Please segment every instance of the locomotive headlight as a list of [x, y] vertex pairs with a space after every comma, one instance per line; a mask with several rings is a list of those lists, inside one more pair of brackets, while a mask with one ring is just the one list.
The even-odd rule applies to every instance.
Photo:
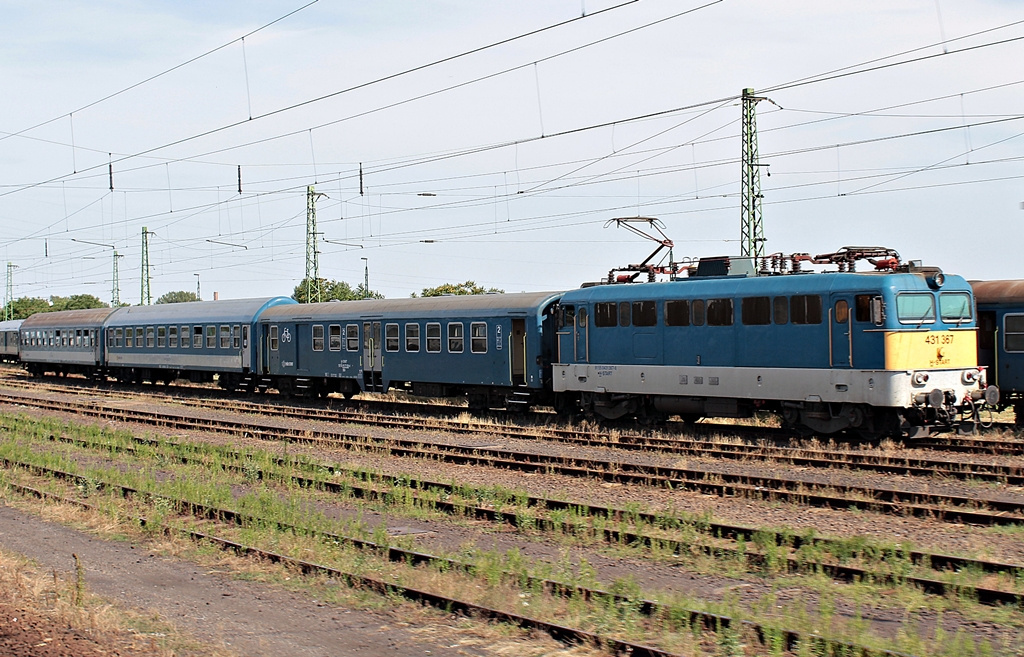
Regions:
[[913, 385], [918, 386], [923, 386], [929, 381], [929, 377], [928, 373], [924, 372], [915, 372], [912, 378]]
[[962, 375], [962, 383], [966, 385], [972, 385], [979, 381], [979, 371], [974, 369], [965, 370]]

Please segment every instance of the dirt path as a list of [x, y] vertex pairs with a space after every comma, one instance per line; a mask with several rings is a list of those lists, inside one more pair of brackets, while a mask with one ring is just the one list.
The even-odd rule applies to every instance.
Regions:
[[[45, 569], [64, 573], [74, 570], [73, 554], [77, 554], [85, 568], [87, 590], [136, 610], [151, 611], [202, 641], [248, 656], [333, 657], [422, 657], [426, 655], [470, 655], [509, 654], [510, 646], [484, 646], [479, 638], [455, 626], [427, 628], [410, 626], [394, 611], [347, 610], [320, 604], [304, 596], [258, 583], [234, 580], [188, 562], [158, 556], [143, 548], [127, 543], [108, 542], [55, 523], [50, 523], [7, 506], [0, 506], [0, 545], [36, 561]], [[5, 620], [0, 618], [0, 634]], [[529, 652], [537, 654], [536, 645]]]

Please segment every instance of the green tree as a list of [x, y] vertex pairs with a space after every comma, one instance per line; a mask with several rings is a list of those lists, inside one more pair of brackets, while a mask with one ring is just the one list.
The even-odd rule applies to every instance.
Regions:
[[22, 297], [11, 302], [12, 319], [25, 319], [34, 314], [42, 312], [47, 312], [51, 310], [50, 304], [46, 299], [27, 297]]
[[189, 291], [172, 291], [164, 294], [157, 299], [155, 303], [158, 304], [164, 304], [188, 302], [200, 301], [196, 293]]
[[[504, 290], [493, 288], [485, 288], [476, 284], [474, 281], [467, 281], [463, 283], [452, 284], [450, 283], [431, 288], [424, 288], [419, 296], [426, 297], [434, 297], [448, 295], [471, 295], [493, 293], [504, 293]], [[417, 293], [413, 293], [411, 297], [416, 297]]]
[[[348, 300], [353, 300], [367, 298], [383, 298], [383, 294], [371, 290], [368, 295], [362, 284], [353, 289], [349, 284], [343, 281], [334, 281], [321, 278], [315, 281], [315, 285], [319, 287], [321, 301]], [[311, 295], [307, 294], [307, 285], [308, 279], [303, 279], [295, 289], [291, 297], [300, 303], [309, 303]]]
[[92, 294], [79, 294], [67, 297], [53, 296], [50, 297], [50, 311], [75, 310], [99, 308], [110, 307]]

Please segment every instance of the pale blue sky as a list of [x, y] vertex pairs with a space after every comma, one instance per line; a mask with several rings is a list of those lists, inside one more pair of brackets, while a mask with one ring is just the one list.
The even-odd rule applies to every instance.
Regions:
[[[16, 263], [15, 297], [86, 292], [110, 301], [111, 250], [88, 242], [113, 245], [120, 252], [121, 300], [139, 302], [141, 230], [149, 228], [154, 294], [192, 288], [199, 273], [205, 297], [289, 294], [305, 272], [305, 185], [328, 195], [318, 203], [322, 276], [357, 283], [368, 260], [372, 288], [397, 297], [435, 284], [468, 280], [512, 291], [570, 288], [648, 255], [652, 246], [603, 224], [614, 217], [640, 214], [662, 218], [679, 258], [739, 252], [739, 105], [729, 100], [747, 86], [762, 90], [885, 57], [871, 67], [936, 54], [929, 59], [766, 93], [775, 104], [759, 104], [760, 152], [772, 175], [762, 179], [768, 251], [825, 252], [850, 244], [880, 244], [972, 278], [1019, 278], [1024, 162], [1024, 39], [1024, 23], [964, 39], [960, 37], [1024, 20], [1024, 8], [1015, 3], [908, 0], [892, 2], [721, 2], [570, 54], [553, 55], [702, 5], [668, 0], [645, 0], [457, 60], [249, 122], [261, 115], [619, 3], [593, 0], [318, 2], [244, 41], [235, 44], [79, 113], [77, 109], [233, 40], [306, 4], [269, 0], [262, 2], [3, 2], [0, 29], [0, 137], [52, 119], [57, 120], [0, 142], [0, 258]], [[625, 119], [686, 106], [695, 108], [637, 122]], [[114, 159], [114, 192], [108, 190], [107, 161]], [[236, 166], [243, 165], [243, 195], [237, 195]], [[558, 134], [611, 122], [616, 125]]]

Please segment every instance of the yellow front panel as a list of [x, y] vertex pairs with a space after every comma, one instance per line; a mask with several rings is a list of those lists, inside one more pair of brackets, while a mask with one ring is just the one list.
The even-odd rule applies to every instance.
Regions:
[[885, 369], [890, 370], [915, 370], [977, 367], [977, 334], [973, 331], [956, 331], [912, 332], [885, 332]]

